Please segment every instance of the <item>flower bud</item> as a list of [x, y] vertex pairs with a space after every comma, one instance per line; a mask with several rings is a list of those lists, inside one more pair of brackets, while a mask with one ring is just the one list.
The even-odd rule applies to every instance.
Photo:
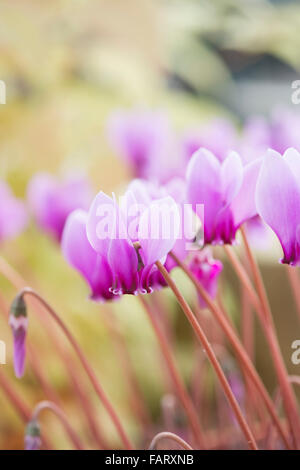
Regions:
[[12, 329], [14, 346], [14, 367], [15, 373], [18, 378], [22, 377], [24, 373], [25, 360], [26, 352], [26, 346], [25, 342], [28, 325], [27, 310], [23, 295], [18, 294], [13, 301], [11, 306], [9, 319], [9, 323]]
[[29, 422], [26, 428], [25, 439], [25, 450], [39, 450], [41, 445], [40, 428], [39, 423], [35, 420]]
[[[208, 247], [203, 250], [198, 252], [197, 252], [191, 261], [189, 267], [192, 272], [197, 279], [212, 299], [216, 298], [218, 283], [218, 279], [221, 272], [223, 268], [221, 261], [213, 259], [212, 255]], [[207, 307], [206, 303], [199, 293], [199, 303], [201, 308], [205, 308]]]

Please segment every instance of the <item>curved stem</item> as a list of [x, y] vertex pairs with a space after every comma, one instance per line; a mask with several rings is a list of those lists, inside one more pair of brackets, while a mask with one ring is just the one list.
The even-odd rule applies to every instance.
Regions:
[[300, 427], [299, 412], [295, 395], [292, 387], [288, 379], [288, 373], [284, 362], [276, 333], [271, 310], [261, 274], [259, 268], [253, 255], [244, 230], [242, 226], [241, 231], [245, 248], [247, 254], [260, 301], [264, 314], [265, 320], [262, 324], [274, 360], [274, 364], [282, 394], [285, 409], [290, 425], [294, 442], [297, 448], [300, 448]]
[[[75, 379], [77, 384], [74, 389], [81, 403], [83, 411], [95, 439], [95, 441], [100, 448], [108, 448], [107, 444], [101, 431], [98, 423], [95, 418], [91, 404], [86, 402], [88, 401], [83, 398], [87, 393], [83, 386], [82, 387], [81, 378], [76, 378], [76, 369], [73, 364], [73, 362], [66, 353], [52, 327], [51, 321], [49, 322], [47, 317], [40, 315], [40, 318], [44, 326], [47, 330], [48, 335], [53, 343], [56, 351], [58, 353], [59, 357], [63, 359], [66, 370], [71, 380], [73, 386]], [[0, 271], [7, 280], [17, 289], [23, 289], [27, 283], [23, 278], [4, 258], [0, 256]], [[33, 298], [31, 303], [34, 309], [40, 314], [41, 310], [39, 302]], [[0, 303], [5, 307], [6, 303], [0, 299]], [[34, 363], [32, 363], [35, 374], [37, 371]], [[48, 392], [44, 390], [47, 396], [52, 399]], [[30, 359], [33, 357], [29, 348]], [[36, 374], [40, 380], [42, 379], [41, 375]], [[43, 383], [41, 380], [41, 385], [44, 387]]]
[[149, 447], [148, 450], [155, 450], [157, 445], [160, 440], [164, 439], [168, 439], [172, 440], [178, 444], [186, 450], [193, 450], [193, 448], [185, 441], [181, 438], [175, 434], [170, 432], [161, 432], [155, 436], [151, 442]]
[[[27, 424], [30, 419], [31, 411], [29, 407], [17, 393], [14, 389], [13, 385], [5, 375], [0, 371], [0, 384], [2, 389], [5, 393], [8, 399], [13, 406], [16, 411], [23, 422]], [[47, 437], [43, 437], [42, 441], [47, 449], [51, 449], [52, 445]]]
[[41, 401], [35, 408], [32, 414], [31, 419], [33, 421], [37, 421], [40, 413], [44, 410], [48, 409], [54, 413], [59, 419], [63, 425], [66, 431], [74, 445], [77, 450], [84, 450], [84, 447], [76, 433], [70, 425], [66, 416], [63, 412], [55, 403], [48, 401]]
[[258, 374], [232, 325], [229, 319], [212, 300], [206, 291], [190, 270], [188, 268], [172, 251], [170, 254], [176, 262], [191, 280], [199, 293], [205, 301], [214, 317], [228, 338], [234, 349], [239, 359], [240, 360], [256, 388], [260, 394], [272, 418], [275, 425], [287, 448], [290, 448], [290, 445], [280, 421], [278, 417], [272, 401], [265, 387]]
[[150, 321], [160, 346], [162, 353], [167, 364], [168, 370], [175, 387], [175, 389], [188, 418], [196, 441], [201, 449], [205, 449], [204, 438], [204, 434], [197, 416], [197, 411], [192, 401], [189, 396], [185, 386], [181, 378], [177, 368], [169, 345], [162, 331], [147, 302], [141, 295], [139, 298]]
[[107, 313], [104, 308], [101, 310], [102, 319], [115, 347], [124, 377], [128, 384], [129, 397], [131, 405], [143, 427], [147, 427], [150, 422], [150, 417], [143, 400], [142, 393], [139, 384], [125, 339], [125, 338], [117, 324], [116, 318], [112, 309], [110, 309]]
[[184, 298], [178, 289], [175, 283], [163, 265], [158, 261], [156, 265], [167, 283], [172, 290], [182, 308], [183, 311], [194, 330], [212, 365], [218, 377], [225, 394], [229, 402], [249, 446], [253, 450], [257, 450], [258, 448], [254, 437], [241, 411], [237, 401], [232, 391], [224, 373], [213, 350], [202, 329]]
[[75, 339], [59, 316], [49, 304], [35, 291], [29, 288], [24, 288], [19, 295], [30, 295], [36, 298], [45, 308], [62, 330], [75, 351], [99, 398], [111, 418], [120, 437], [125, 447], [129, 450], [133, 449], [131, 442], [126, 433], [119, 419], [117, 414], [99, 382], [93, 370], [89, 364], [77, 341]]

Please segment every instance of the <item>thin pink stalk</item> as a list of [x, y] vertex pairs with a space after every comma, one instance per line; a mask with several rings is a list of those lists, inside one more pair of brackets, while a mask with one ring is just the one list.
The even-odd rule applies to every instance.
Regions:
[[[96, 420], [95, 415], [90, 404], [84, 399], [86, 392], [82, 386], [81, 379], [76, 378], [76, 368], [70, 358], [66, 353], [52, 327], [52, 325], [42, 313], [39, 302], [38, 303], [34, 297], [30, 303], [37, 312], [46, 329], [49, 336], [55, 347], [55, 350], [63, 360], [65, 366], [73, 385], [75, 378], [77, 385], [74, 389], [80, 401], [85, 414], [84, 415], [92, 432], [96, 442], [100, 448], [107, 448], [108, 446], [100, 430], [99, 424]], [[0, 271], [7, 280], [17, 289], [23, 289], [27, 283], [23, 278], [4, 258], [0, 256]], [[54, 400], [53, 388], [50, 395], [50, 386], [48, 382], [46, 387], [45, 379], [37, 368], [37, 363], [32, 362], [33, 369], [40, 381], [46, 396]], [[5, 307], [4, 311], [8, 311], [5, 300], [0, 297], [1, 305]], [[34, 352], [31, 355], [30, 345], [28, 346], [29, 353], [31, 359]]]
[[206, 291], [198, 280], [184, 263], [172, 252], [171, 255], [178, 265], [183, 270], [193, 283], [199, 293], [205, 301], [209, 309], [232, 345], [238, 358], [241, 362], [245, 370], [248, 374], [263, 400], [272, 418], [275, 425], [287, 448], [291, 447], [276, 412], [274, 405], [265, 387], [252, 363], [227, 315], [216, 305], [214, 303]]
[[55, 403], [48, 401], [42, 401], [36, 406], [33, 412], [31, 417], [31, 421], [38, 421], [39, 416], [41, 412], [45, 410], [49, 410], [56, 415], [64, 427], [68, 435], [74, 446], [78, 450], [84, 450], [84, 447], [80, 439], [77, 434], [69, 423], [68, 419], [65, 414]]
[[286, 265], [286, 269], [289, 280], [294, 297], [297, 309], [298, 316], [300, 321], [300, 280], [298, 274], [298, 270], [297, 270], [293, 267]]
[[257, 450], [258, 448], [252, 432], [241, 411], [238, 403], [234, 396], [224, 373], [207, 338], [186, 301], [180, 292], [175, 283], [164, 266], [158, 261], [156, 265], [167, 283], [172, 290], [182, 308], [182, 309], [195, 332], [207, 355], [215, 371], [230, 405], [235, 415], [241, 429], [247, 441], [249, 447], [253, 450]]
[[157, 445], [160, 441], [164, 439], [168, 439], [173, 441], [184, 449], [187, 450], [192, 451], [193, 449], [188, 443], [181, 438], [175, 434], [170, 432], [161, 432], [155, 436], [151, 442], [149, 447], [148, 450], [155, 450]]
[[300, 449], [300, 423], [299, 412], [295, 395], [288, 378], [288, 374], [282, 355], [275, 329], [271, 310], [265, 288], [259, 268], [254, 257], [247, 239], [246, 234], [243, 228], [241, 228], [242, 235], [247, 256], [248, 257], [254, 280], [264, 315], [265, 321], [262, 321], [262, 325], [270, 348], [282, 395], [285, 409], [291, 428], [293, 439], [296, 447]]
[[[17, 393], [12, 383], [0, 369], [0, 382], [1, 388], [4, 392], [9, 401], [15, 410], [22, 421], [27, 424], [30, 419], [31, 415], [31, 411], [28, 405], [24, 402], [22, 397]], [[43, 437], [43, 442], [46, 448], [51, 450], [52, 445], [47, 437]]]
[[102, 309], [102, 319], [103, 319], [107, 330], [112, 340], [115, 347], [124, 377], [128, 384], [131, 405], [135, 411], [138, 418], [143, 426], [147, 427], [150, 422], [150, 417], [145, 405], [141, 390], [135, 372], [125, 339], [118, 325], [112, 309], [107, 312]]
[[167, 365], [169, 373], [175, 387], [175, 390], [182, 405], [185, 410], [187, 416], [196, 441], [201, 449], [205, 449], [205, 445], [204, 434], [200, 422], [198, 418], [198, 414], [182, 380], [178, 370], [171, 350], [165, 336], [162, 331], [147, 302], [141, 295], [139, 298], [150, 321], [160, 346], [162, 353]]
[[36, 298], [40, 302], [55, 321], [63, 332], [72, 346], [77, 355], [99, 398], [111, 418], [118, 433], [125, 447], [129, 450], [133, 449], [131, 442], [124, 429], [114, 408], [99, 382], [94, 372], [76, 340], [59, 316], [49, 304], [35, 291], [29, 288], [25, 288], [20, 291], [20, 296], [30, 295]]

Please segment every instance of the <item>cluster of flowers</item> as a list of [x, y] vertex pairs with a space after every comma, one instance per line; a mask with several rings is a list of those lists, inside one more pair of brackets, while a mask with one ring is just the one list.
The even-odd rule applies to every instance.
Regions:
[[[300, 156], [296, 148], [287, 148], [291, 143], [300, 149], [297, 141], [298, 135], [294, 130], [298, 121], [290, 117], [280, 121], [276, 115], [270, 124], [260, 120], [253, 120], [247, 124], [241, 138], [227, 121], [215, 121], [203, 129], [187, 133], [177, 146], [184, 157], [170, 159], [170, 152], [176, 148], [168, 120], [162, 113], [129, 113], [121, 112], [114, 115], [109, 122], [109, 135], [114, 145], [129, 163], [135, 177], [125, 193], [122, 204], [118, 204], [115, 198], [100, 192], [91, 203], [91, 188], [85, 179], [73, 178], [59, 183], [51, 176], [44, 174], [36, 175], [28, 187], [28, 201], [39, 225], [53, 235], [61, 244], [64, 257], [85, 279], [90, 287], [92, 299], [98, 301], [118, 299], [123, 294], [145, 294], [164, 287], [165, 282], [156, 266], [159, 260], [169, 272], [177, 265], [169, 254], [172, 250], [182, 260], [187, 259], [191, 270], [212, 298], [216, 296], [218, 278], [222, 268], [221, 261], [214, 260], [208, 244], [234, 244], [237, 231], [244, 222], [260, 217], [268, 224], [278, 237], [284, 253], [282, 262], [297, 266], [300, 262]], [[188, 252], [180, 226], [182, 222], [180, 216], [175, 217], [170, 235], [166, 237], [158, 230], [156, 238], [149, 236], [152, 214], [159, 215], [155, 220], [163, 220], [169, 211], [179, 214], [177, 208], [190, 203], [202, 225], [205, 249]], [[14, 198], [6, 186], [2, 185], [0, 191], [2, 199], [0, 209], [0, 234], [2, 238], [15, 233], [25, 226], [26, 216], [22, 203]], [[21, 376], [24, 369], [24, 343], [27, 323], [19, 312], [11, 321], [16, 345], [16, 375]], [[99, 236], [98, 229], [102, 207], [108, 208], [106, 237]], [[143, 207], [134, 221], [136, 227], [129, 233], [128, 228], [132, 221], [131, 209], [138, 205]], [[112, 236], [121, 231], [123, 236]], [[205, 208], [198, 212], [199, 205]]]

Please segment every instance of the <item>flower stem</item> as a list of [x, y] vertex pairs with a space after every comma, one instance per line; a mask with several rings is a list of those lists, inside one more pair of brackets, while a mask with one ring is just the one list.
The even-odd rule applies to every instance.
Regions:
[[[31, 411], [29, 407], [17, 393], [14, 389], [13, 385], [7, 377], [0, 371], [0, 382], [1, 388], [5, 393], [8, 399], [13, 406], [16, 411], [23, 422], [27, 424], [30, 419], [31, 415]], [[42, 441], [47, 449], [51, 449], [52, 445], [47, 437], [43, 437]]]
[[[271, 311], [260, 271], [250, 248], [244, 229], [241, 227], [241, 231], [247, 255], [258, 294], [258, 299], [255, 291], [249, 279], [238, 259], [236, 260], [239, 267], [238, 274], [243, 273], [241, 278], [242, 283], [246, 277], [248, 280], [244, 284], [252, 302], [256, 297], [255, 303], [255, 307], [265, 333], [270, 349], [278, 379], [283, 399], [286, 414], [290, 424], [293, 440], [296, 448], [300, 448], [300, 430], [299, 413], [294, 392], [288, 378], [288, 374], [281, 352], [276, 334]], [[226, 247], [227, 253], [231, 251], [229, 247]]]
[[37, 421], [39, 416], [42, 411], [47, 409], [53, 412], [59, 419], [63, 425], [70, 439], [73, 443], [75, 448], [78, 450], [84, 450], [84, 446], [82, 444], [80, 439], [69, 423], [67, 418], [63, 411], [54, 403], [49, 401], [42, 401], [36, 406], [32, 414], [31, 419], [33, 421]]
[[267, 391], [240, 340], [229, 319], [212, 300], [206, 291], [190, 270], [188, 268], [172, 251], [170, 255], [171, 255], [178, 265], [186, 274], [194, 284], [199, 293], [205, 301], [214, 317], [228, 338], [234, 349], [239, 359], [240, 360], [256, 388], [260, 394], [272, 418], [275, 425], [287, 448], [290, 448], [290, 445], [277, 414], [272, 401]]
[[300, 321], [300, 282], [297, 270], [293, 267], [286, 265], [286, 269], [289, 280], [294, 297], [297, 308], [297, 312]]
[[114, 311], [110, 308], [108, 312], [103, 308], [101, 311], [101, 317], [110, 336], [115, 347], [116, 352], [118, 356], [118, 361], [120, 362], [122, 371], [128, 384], [131, 405], [140, 421], [142, 426], [147, 427], [150, 422], [149, 414], [144, 403], [143, 397], [133, 365], [125, 339], [117, 323]]
[[125, 447], [129, 450], [133, 449], [131, 442], [126, 433], [121, 423], [117, 414], [99, 382], [93, 370], [87, 360], [78, 343], [65, 324], [51, 306], [35, 291], [29, 288], [23, 288], [19, 295], [30, 295], [37, 299], [60, 327], [69, 341], [76, 353], [82, 365], [94, 388], [94, 389], [103, 405], [110, 416], [121, 439]]
[[182, 308], [183, 311], [194, 330], [212, 365], [220, 381], [222, 387], [235, 415], [237, 420], [250, 448], [254, 451], [258, 449], [255, 439], [241, 411], [237, 401], [231, 390], [230, 386], [214, 352], [202, 329], [184, 298], [178, 289], [175, 283], [164, 266], [157, 260], [156, 265], [167, 283], [172, 290]]
[[190, 451], [194, 449], [185, 441], [181, 438], [175, 434], [170, 432], [161, 432], [156, 435], [151, 442], [150, 446], [149, 446], [148, 450], [155, 450], [157, 445], [160, 440], [167, 439], [172, 440], [178, 444], [183, 448]]
[[[86, 418], [97, 444], [101, 448], [107, 448], [107, 445], [97, 422], [90, 403], [85, 399], [86, 391], [82, 385], [82, 379], [76, 377], [76, 369], [72, 363], [69, 356], [66, 353], [52, 327], [51, 321], [50, 323], [47, 318], [40, 314], [40, 318], [43, 323], [43, 325], [47, 330], [48, 335], [53, 343], [56, 351], [61, 358], [63, 358], [67, 373], [68, 373], [77, 395], [81, 403]], [[0, 256], [0, 271], [7, 280], [17, 289], [23, 289], [27, 283], [23, 278], [5, 259]], [[54, 395], [49, 393], [49, 383], [46, 391], [44, 380], [42, 382], [42, 377], [37, 368], [37, 364], [34, 361], [34, 356], [35, 352], [31, 350], [29, 344], [29, 352], [32, 363], [33, 369], [40, 381], [44, 391], [49, 398], [53, 401]], [[32, 300], [32, 305], [39, 315], [41, 312], [40, 303], [33, 299]], [[4, 307], [4, 311], [8, 311], [4, 299], [0, 298], [1, 307]]]
[[162, 331], [146, 300], [141, 295], [139, 298], [150, 321], [158, 341], [169, 371], [170, 375], [175, 387], [175, 389], [189, 420], [192, 431], [193, 431], [194, 437], [201, 449], [205, 449], [204, 436], [203, 430], [197, 417], [197, 411], [191, 399], [181, 378], [177, 368], [170, 348], [165, 336]]

